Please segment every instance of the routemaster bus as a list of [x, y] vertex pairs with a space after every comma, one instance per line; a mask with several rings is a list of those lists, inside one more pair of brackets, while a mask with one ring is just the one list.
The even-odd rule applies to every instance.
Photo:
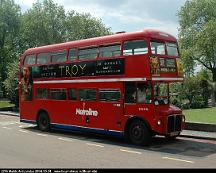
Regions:
[[170, 103], [169, 84], [183, 81], [182, 67], [176, 38], [169, 34], [158, 30], [147, 29], [142, 31], [132, 32], [122, 32], [111, 35], [39, 47], [27, 49], [20, 58], [20, 81], [19, 85], [20, 105], [20, 121], [26, 123], [35, 123], [43, 131], [47, 131], [52, 128], [56, 128], [105, 134], [124, 137], [133, 143], [139, 145], [144, 145], [149, 144], [153, 136], [157, 134], [172, 138], [178, 136], [184, 127], [185, 119], [182, 110]]

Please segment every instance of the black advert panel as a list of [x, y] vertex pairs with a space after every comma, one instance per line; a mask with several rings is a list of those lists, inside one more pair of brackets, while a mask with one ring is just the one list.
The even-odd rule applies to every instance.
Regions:
[[90, 76], [111, 75], [120, 75], [124, 74], [124, 59], [110, 59], [108, 60], [89, 61], [87, 62], [78, 62], [67, 64], [55, 64], [51, 65], [35, 66], [32, 67], [32, 72], [33, 78], [48, 78], [67, 77], [71, 77]]

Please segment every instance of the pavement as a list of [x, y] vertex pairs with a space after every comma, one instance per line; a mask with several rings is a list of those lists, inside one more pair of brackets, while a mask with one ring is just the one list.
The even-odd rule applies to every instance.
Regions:
[[[197, 128], [198, 125], [196, 125], [196, 129], [195, 127], [193, 131], [193, 127], [191, 130], [191, 126], [188, 130], [186, 127], [186, 129], [182, 131], [180, 136], [185, 137], [192, 138], [201, 139], [216, 140], [216, 131], [211, 132], [205, 131], [198, 131]], [[0, 111], [0, 114], [12, 116], [19, 116], [19, 112], [9, 111]], [[209, 126], [206, 124], [202, 124], [200, 125], [205, 125]], [[196, 123], [199, 124], [201, 123]]]
[[202, 131], [188, 130], [183, 130], [180, 136], [185, 137], [192, 138], [201, 139], [216, 140], [216, 132], [206, 132]]

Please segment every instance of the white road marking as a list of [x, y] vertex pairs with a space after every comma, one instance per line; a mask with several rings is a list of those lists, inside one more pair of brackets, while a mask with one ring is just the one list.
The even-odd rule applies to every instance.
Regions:
[[48, 135], [44, 134], [41, 134], [39, 133], [36, 135], [46, 137]]
[[102, 147], [100, 148], [104, 147], [104, 146], [96, 144], [90, 143], [87, 143], [85, 144], [91, 146]]
[[34, 125], [20, 125], [19, 128], [23, 128], [34, 127]]
[[65, 138], [57, 138], [60, 140], [69, 142], [73, 142], [73, 140]]
[[25, 133], [30, 133], [27, 131], [23, 130], [19, 130], [20, 132]]
[[4, 129], [11, 130], [13, 128], [3, 127]]
[[0, 125], [7, 126], [7, 125], [11, 125], [15, 123], [15, 121], [3, 121], [5, 122], [0, 122]]
[[140, 152], [130, 150], [120, 149], [120, 151], [129, 153], [138, 154], [143, 154]]
[[184, 162], [189, 163], [194, 163], [194, 161], [185, 160], [176, 158], [164, 157], [161, 158], [171, 160]]

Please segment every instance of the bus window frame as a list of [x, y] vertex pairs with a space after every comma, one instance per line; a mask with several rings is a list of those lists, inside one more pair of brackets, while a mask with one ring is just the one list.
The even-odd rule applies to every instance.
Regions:
[[[145, 38], [136, 38], [132, 39], [124, 40], [122, 41], [121, 56], [127, 57], [134, 56], [138, 56], [149, 55], [151, 51], [150, 50], [151, 47], [149, 39]], [[141, 54], [136, 54], [128, 55], [124, 55], [124, 44], [127, 42], [133, 42], [134, 41], [145, 41], [148, 49], [147, 53]]]
[[[67, 100], [71, 102], [75, 102], [79, 101], [78, 96], [78, 90], [79, 88], [74, 87], [70, 87], [66, 89], [67, 91]], [[75, 91], [75, 95], [76, 99], [74, 100], [69, 99], [69, 91], [70, 89], [74, 89]]]
[[[165, 40], [166, 51], [166, 53], [167, 51], [166, 56], [173, 57], [180, 57], [180, 53], [178, 44], [177, 40], [176, 42], [166, 41]], [[177, 45], [176, 46], [178, 55], [177, 56], [175, 55], [168, 55], [167, 42], [169, 45], [169, 43]]]
[[[124, 101], [123, 95], [121, 89], [119, 88], [98, 88], [98, 100], [97, 98], [98, 102], [107, 103], [116, 103], [114, 102], [120, 103]], [[113, 90], [119, 91], [120, 95], [119, 97], [119, 101], [108, 101], [100, 100], [100, 91], [112, 91], [110, 90], [115, 91]]]
[[[78, 57], [78, 49], [80, 48], [76, 47], [70, 47], [72, 48], [68, 48], [67, 51], [67, 61], [65, 62], [75, 62], [79, 60]], [[69, 54], [71, 49], [75, 49], [76, 51], [76, 58], [73, 60], [69, 60]]]
[[[77, 100], [75, 101], [82, 102], [98, 102], [99, 100], [99, 94], [98, 96], [99, 92], [98, 88], [84, 88], [80, 87], [79, 89], [78, 87], [76, 93], [77, 91]], [[88, 89], [86, 90], [90, 89], [88, 90], [93, 89], [91, 90], [95, 89], [96, 91], [96, 99], [94, 100], [81, 100], [79, 97], [79, 90], [81, 89]]]
[[[68, 92], [67, 88], [49, 88], [49, 100], [54, 101], [68, 101], [69, 100], [68, 97]], [[65, 90], [66, 97], [67, 98], [63, 100], [55, 99], [52, 98], [51, 93], [52, 90]]]
[[[99, 49], [98, 45], [90, 45], [92, 46], [81, 47], [77, 48], [77, 61], [81, 62], [84, 61], [93, 61], [98, 59], [99, 55]], [[82, 59], [79, 58], [79, 54], [80, 50], [90, 49], [94, 49], [95, 48], [97, 53], [95, 54], [98, 55], [94, 58], [90, 58]]]
[[[61, 50], [51, 51], [50, 54], [50, 63], [47, 64], [57, 64], [66, 63], [68, 58], [68, 50], [66, 49], [59, 49]], [[65, 56], [66, 60], [65, 61], [57, 62], [53, 62], [52, 60], [53, 54], [59, 54], [61, 51], [62, 53], [65, 52]]]
[[[153, 89], [154, 91], [153, 85], [151, 81], [145, 81], [139, 82], [140, 81], [136, 82], [136, 104], [144, 104], [148, 105], [153, 104], [154, 99], [153, 92], [154, 94]], [[145, 102], [147, 101], [143, 102], [138, 102], [138, 85], [140, 84], [148, 84], [146, 85], [150, 84], [151, 88], [150, 86], [151, 94], [151, 99], [148, 99], [151, 101], [148, 103]], [[145, 99], [147, 99], [146, 97]], [[146, 95], [147, 97], [147, 94]]]
[[[33, 54], [28, 54], [24, 56], [22, 63], [23, 68], [24, 67], [28, 67], [37, 65], [37, 53], [31, 53]], [[32, 56], [30, 55], [35, 55], [35, 60], [34, 64], [25, 64], [25, 61], [28, 56]]]
[[[167, 42], [166, 40], [154, 39], [150, 39], [149, 43], [150, 45], [150, 53], [151, 55], [160, 56], [168, 56], [167, 53], [166, 41]], [[151, 42], [162, 43], [164, 44], [165, 54], [157, 54], [159, 53], [156, 54], [152, 53], [152, 51], [151, 47], [152, 49]]]
[[[39, 101], [44, 100], [48, 101], [49, 99], [50, 101], [50, 88], [46, 87], [35, 87], [35, 92], [34, 99]], [[37, 97], [38, 95], [37, 96], [37, 92], [38, 94], [37, 89], [47, 89], [48, 91], [48, 98], [39, 98]]]
[[[46, 51], [41, 51], [43, 52], [39, 52], [37, 53], [36, 64], [34, 65], [39, 66], [52, 64], [51, 59], [51, 53], [53, 52], [49, 51], [45, 52]], [[46, 54], [44, 53], [49, 53], [49, 62], [47, 63], [43, 63], [45, 64], [38, 63], [38, 58], [39, 54]]]
[[[111, 43], [98, 45], [98, 57], [95, 59], [107, 59], [116, 58], [122, 56], [122, 50], [123, 52], [122, 48], [123, 48], [122, 44], [123, 46], [122, 42], [115, 42]], [[116, 45], [120, 45], [120, 55], [107, 57], [100, 56], [100, 48], [103, 47], [116, 46]]]

